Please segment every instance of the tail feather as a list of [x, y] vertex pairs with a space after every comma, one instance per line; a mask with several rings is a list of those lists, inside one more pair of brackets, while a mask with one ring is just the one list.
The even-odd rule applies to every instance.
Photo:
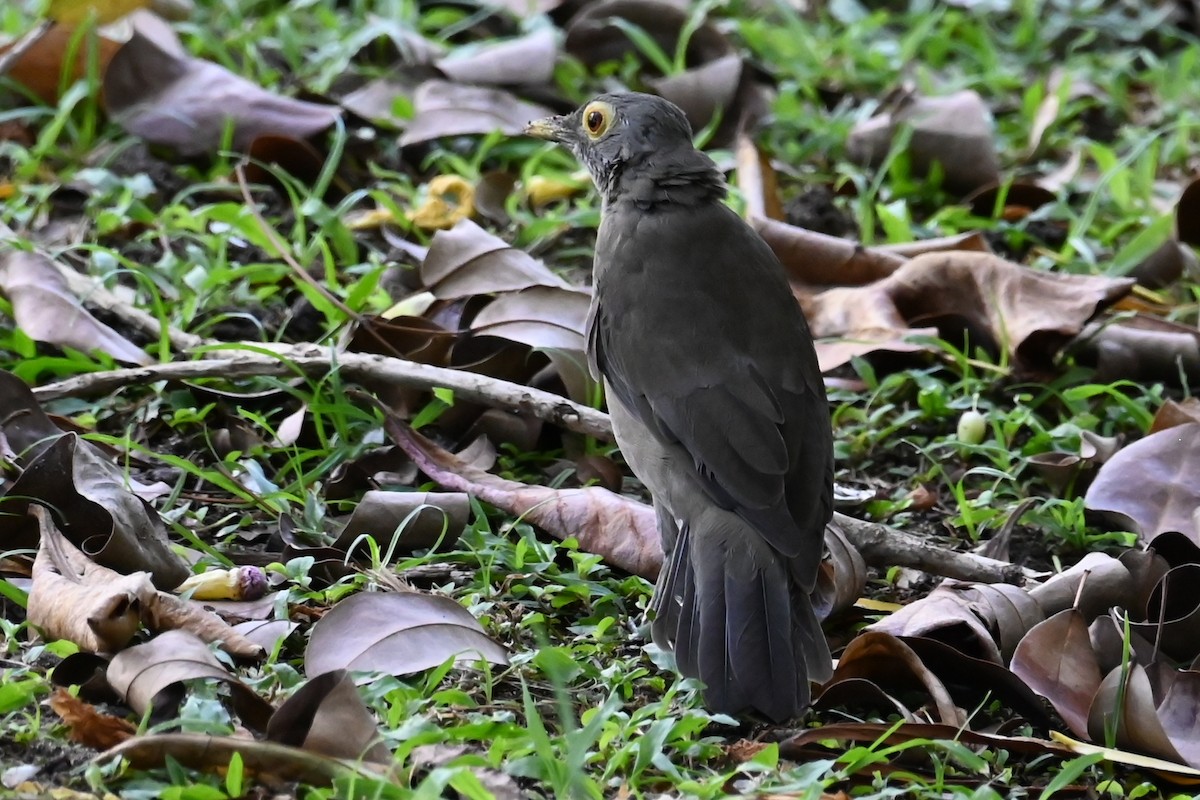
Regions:
[[776, 722], [798, 715], [810, 701], [809, 679], [825, 680], [832, 670], [829, 650], [807, 594], [795, 583], [789, 563], [740, 519], [724, 513], [718, 525], [708, 524], [703, 528], [684, 523], [656, 594], [656, 608], [667, 612], [657, 619], [651, 630], [660, 646], [674, 647], [680, 673], [704, 681], [706, 704], [715, 711], [734, 714], [753, 709]]

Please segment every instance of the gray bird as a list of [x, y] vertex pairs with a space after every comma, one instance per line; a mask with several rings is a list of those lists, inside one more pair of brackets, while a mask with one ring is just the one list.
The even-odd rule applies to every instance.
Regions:
[[565, 144], [588, 169], [604, 201], [594, 260], [595, 287], [586, 331], [591, 371], [603, 379], [616, 440], [628, 463], [653, 496], [666, 558], [653, 601], [652, 637], [661, 646], [675, 651], [679, 672], [705, 682], [705, 703], [715, 711], [733, 714], [754, 710], [777, 722], [795, 716], [810, 703], [809, 681], [828, 678], [832, 659], [810, 600], [823, 550], [823, 531], [832, 514], [832, 436], [824, 388], [809, 329], [777, 258], [757, 233], [723, 202], [727, 186], [711, 158], [693, 148], [691, 127], [679, 107], [658, 97], [637, 93], [603, 94], [571, 114], [531, 123], [525, 133]]

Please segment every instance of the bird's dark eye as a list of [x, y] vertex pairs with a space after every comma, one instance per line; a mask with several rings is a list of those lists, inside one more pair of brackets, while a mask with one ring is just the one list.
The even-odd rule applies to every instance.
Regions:
[[612, 110], [608, 103], [598, 102], [591, 103], [585, 110], [583, 116], [584, 127], [591, 138], [597, 138], [605, 134], [611, 125], [612, 115]]

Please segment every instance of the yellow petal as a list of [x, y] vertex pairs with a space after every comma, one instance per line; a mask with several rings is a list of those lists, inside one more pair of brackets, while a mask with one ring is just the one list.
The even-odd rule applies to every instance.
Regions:
[[85, 21], [94, 14], [98, 24], [106, 24], [125, 16], [133, 11], [148, 6], [151, 0], [50, 0], [46, 14], [55, 21], [66, 24], [77, 24]]
[[461, 220], [471, 217], [474, 213], [474, 186], [459, 175], [440, 175], [431, 180], [427, 188], [428, 193], [425, 202], [416, 210], [410, 213], [409, 217], [413, 224], [424, 230], [438, 230], [451, 228]]

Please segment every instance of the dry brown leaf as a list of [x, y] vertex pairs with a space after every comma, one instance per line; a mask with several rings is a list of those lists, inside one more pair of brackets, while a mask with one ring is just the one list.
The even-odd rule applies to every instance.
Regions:
[[1187, 664], [1200, 656], [1200, 564], [1193, 562], [1172, 567], [1156, 581], [1144, 608], [1129, 608], [1136, 620], [1129, 622], [1132, 631], [1153, 642], [1165, 655]]
[[267, 740], [335, 758], [387, 764], [392, 760], [392, 754], [380, 737], [379, 727], [374, 716], [364, 704], [354, 682], [345, 670], [333, 670], [312, 678], [289, 698], [272, 716], [266, 730]]
[[888, 154], [894, 137], [901, 126], [912, 127], [908, 148], [914, 174], [925, 175], [936, 163], [941, 165], [946, 187], [965, 193], [999, 180], [999, 165], [994, 144], [991, 115], [980, 95], [968, 89], [942, 97], [925, 97], [909, 93], [902, 94], [893, 108], [859, 124], [851, 131], [847, 145], [849, 157], [858, 163], [873, 166], [880, 165]]
[[103, 352], [118, 360], [132, 364], [145, 365], [153, 361], [144, 351], [117, 332], [91, 315], [71, 292], [58, 267], [46, 256], [39, 253], [7, 249], [0, 240], [0, 289], [12, 304], [17, 327], [32, 339], [86, 353]]
[[1166, 429], [1189, 423], [1200, 422], [1200, 398], [1194, 397], [1187, 397], [1178, 401], [1168, 398], [1157, 411], [1148, 433], [1153, 434]]
[[302, 139], [328, 129], [341, 116], [340, 108], [278, 96], [212, 62], [180, 54], [137, 30], [112, 58], [103, 80], [107, 110], [115, 121], [128, 132], [156, 144], [170, 146], [186, 156], [214, 153], [221, 146], [227, 125], [233, 125], [233, 146], [245, 151], [259, 135], [280, 134]]
[[48, 701], [48, 705], [62, 720], [69, 730], [69, 739], [91, 749], [102, 750], [114, 747], [136, 735], [137, 727], [125, 719], [101, 712], [94, 706], [72, 695], [63, 688], [57, 688]]
[[1200, 178], [1194, 178], [1184, 189], [1176, 206], [1177, 237], [1179, 241], [1194, 246], [1200, 246]]
[[538, 28], [524, 36], [462, 48], [437, 61], [436, 65], [448, 79], [465, 84], [510, 85], [527, 85], [548, 84], [552, 79], [558, 52], [558, 46], [554, 29], [547, 26]]
[[220, 773], [227, 769], [234, 754], [241, 756], [247, 775], [264, 784], [283, 784], [298, 782], [314, 786], [328, 786], [338, 779], [352, 780], [366, 778], [374, 780], [386, 775], [388, 766], [336, 759], [284, 745], [240, 737], [222, 737], [203, 734], [176, 733], [135, 737], [101, 754], [98, 758], [104, 760], [123, 758], [136, 770], [163, 768], [171, 759], [191, 769]]
[[440, 299], [452, 299], [526, 289], [537, 285], [565, 289], [572, 288], [539, 261], [488, 232], [469, 220], [464, 220], [450, 230], [435, 234], [426, 257], [421, 265], [420, 274], [423, 284]]
[[[171, 550], [161, 518], [150, 506], [126, 488], [121, 469], [95, 446], [72, 433], [65, 433], [35, 455], [6, 495], [9, 513], [22, 514], [31, 503], [40, 502], [53, 509], [56, 522], [66, 537], [98, 563], [123, 573], [148, 572], [157, 587], [172, 588], [188, 576], [188, 571], [182, 560]], [[32, 546], [37, 540], [33, 530], [25, 531], [15, 524], [5, 531], [7, 543], [13, 546]], [[12, 382], [0, 377], [0, 385]]]
[[1200, 378], [1200, 332], [1194, 327], [1142, 314], [1103, 324], [1092, 323], [1077, 336], [1076, 347], [1081, 361], [1090, 361], [1096, 365], [1095, 382], [1104, 383], [1123, 379], [1146, 382], [1161, 381], [1178, 383], [1183, 375], [1187, 381]]
[[534, 525], [559, 539], [576, 538], [582, 550], [600, 555], [618, 567], [650, 579], [656, 577], [662, 565], [662, 548], [654, 512], [651, 507], [597, 487], [568, 490], [558, 490], [506, 480], [469, 465], [437, 446], [390, 414], [385, 423], [388, 433], [427, 475], [444, 487], [469, 493]]
[[169, 630], [146, 642], [118, 653], [109, 664], [107, 675], [110, 686], [139, 715], [152, 710], [157, 718], [170, 718], [185, 697], [184, 680], [211, 679], [224, 682], [229, 686], [231, 701], [240, 718], [251, 730], [264, 731], [273, 712], [272, 706], [257, 695], [224, 667], [216, 658], [205, 643], [195, 636], [183, 630]]
[[254, 659], [264, 655], [262, 648], [240, 636], [218, 617], [198, 604], [155, 589], [147, 572], [122, 574], [95, 563], [61, 534], [51, 520], [49, 512], [39, 505], [32, 505], [30, 511], [37, 518], [41, 544], [36, 562], [28, 612], [30, 621], [42, 628], [50, 639], [68, 639], [87, 652], [107, 653], [121, 650], [132, 638], [142, 624], [155, 631], [186, 630], [206, 641], [219, 643], [225, 650], [236, 657]]
[[336, 603], [313, 627], [305, 653], [305, 672], [311, 676], [342, 669], [375, 671], [395, 675], [409, 674], [437, 666], [452, 658], [466, 666], [482, 659], [501, 666], [509, 664], [506, 649], [487, 635], [474, 617], [456, 601], [447, 597], [416, 592], [377, 592], [355, 594]]
[[921, 661], [908, 645], [890, 634], [877, 631], [865, 631], [851, 641], [841, 655], [833, 675], [822, 690], [822, 695], [846, 680], [867, 680], [893, 695], [899, 691], [916, 688], [924, 691], [933, 703], [940, 723], [953, 726], [966, 725], [966, 713], [956, 706], [944, 684]]
[[1029, 628], [1044, 617], [1037, 603], [1022, 589], [1005, 585], [975, 584], [947, 581], [925, 596], [907, 605], [899, 611], [872, 624], [868, 629], [900, 636], [924, 636], [945, 642], [972, 656], [1002, 664]]
[[579, 354], [581, 364], [585, 345], [585, 324], [591, 297], [589, 292], [545, 286], [536, 286], [520, 291], [499, 294], [472, 318], [471, 329], [476, 334], [502, 337], [528, 346], [534, 349], [553, 349], [564, 350]]
[[29, 510], [37, 518], [40, 531], [40, 544], [33, 570], [33, 585], [29, 594], [27, 611], [29, 622], [41, 629], [47, 640], [62, 639], [73, 642], [82, 650], [95, 653], [112, 653], [124, 648], [141, 627], [142, 599], [155, 591], [146, 572], [123, 575], [95, 564], [59, 533], [46, 509], [35, 505]]
[[753, 217], [751, 222], [785, 267], [792, 281], [811, 286], [842, 286], [867, 284], [890, 275], [906, 263], [905, 257], [877, 249], [864, 247], [857, 242], [807, 230], [780, 221]]
[[1149, 289], [1162, 289], [1173, 284], [1185, 275], [1196, 275], [1200, 268], [1195, 254], [1191, 247], [1181, 243], [1170, 237], [1148, 256], [1132, 268], [1128, 274], [1137, 280], [1138, 284]]
[[530, 121], [552, 115], [547, 107], [524, 101], [502, 89], [467, 85], [441, 80], [429, 80], [418, 86], [412, 97], [414, 115], [401, 134], [400, 145], [406, 147], [444, 137], [499, 132], [513, 136], [521, 134]]
[[1085, 496], [1085, 508], [1104, 515], [1118, 528], [1136, 532], [1144, 542], [1166, 531], [1178, 531], [1200, 543], [1200, 532], [1195, 513], [1200, 503], [1200, 423], [1190, 422], [1151, 434], [1119, 451], [1100, 469]]
[[1088, 623], [1077, 609], [1071, 608], [1058, 613], [1033, 627], [1018, 645], [1009, 668], [1037, 693], [1046, 698], [1076, 735], [1086, 737], [1088, 733], [1088, 713], [1101, 682], [1101, 673], [1088, 632]]
[[416, 549], [432, 547], [436, 545], [451, 546], [458, 540], [469, 519], [470, 507], [468, 494], [456, 492], [398, 492], [373, 490], [365, 493], [332, 546], [356, 557], [367, 557], [365, 544], [355, 541], [364, 536], [370, 536], [377, 544], [381, 553], [407, 553]]
[[853, 606], [865, 588], [868, 578], [867, 567], [860, 552], [847, 540], [838, 522], [834, 520], [826, 526], [825, 537], [826, 554], [818, 574], [816, 589], [813, 595], [814, 609], [819, 619], [826, 619]]
[[1093, 701], [1088, 718], [1088, 729], [1092, 740], [1098, 742], [1114, 741], [1118, 747], [1144, 753], [1178, 763], [1186, 763], [1167, 734], [1158, 715], [1149, 678], [1141, 665], [1134, 663], [1128, 669], [1116, 667], [1104, 677]]
[[776, 175], [768, 157], [760, 149], [749, 135], [742, 133], [737, 136], [735, 144], [735, 153], [737, 168], [736, 174], [737, 186], [746, 204], [745, 215], [748, 219], [761, 219], [784, 220], [784, 212], [778, 189]]
[[299, 629], [300, 624], [286, 620], [272, 619], [274, 620], [250, 620], [233, 625], [232, 630], [245, 639], [261, 648], [266, 653], [271, 654], [277, 645]]
[[[5, 76], [28, 89], [41, 100], [51, 106], [57, 106], [60, 89], [86, 77], [94, 54], [102, 73], [121, 46], [119, 42], [103, 36], [84, 36], [70, 66], [70, 78], [68, 82], [63, 81], [64, 63], [73, 39], [79, 32], [74, 25], [55, 24], [19, 57], [10, 67]], [[15, 42], [0, 47], [0, 57], [13, 46]]]
[[[675, 74], [647, 80], [647, 85], [657, 94], [672, 102], [685, 113], [694, 131], [699, 131], [707, 127], [720, 114], [724, 129], [730, 121], [735, 129], [748, 127], [737, 124], [740, 109], [735, 108], [739, 87], [743, 84], [744, 64], [741, 54], [732, 53]], [[713, 144], [720, 146], [727, 142], [727, 134], [713, 137]]]
[[1076, 607], [1089, 620], [1115, 606], [1126, 607], [1135, 595], [1135, 588], [1132, 574], [1123, 562], [1105, 553], [1093, 552], [1086, 555], [1070, 568], [1054, 575], [1043, 583], [1029, 589], [1029, 595], [1038, 605], [1046, 617], [1051, 616], [1067, 608]]
[[254, 642], [247, 639], [235, 631], [216, 614], [205, 609], [201, 603], [182, 599], [170, 593], [158, 591], [143, 598], [144, 623], [153, 631], [185, 631], [207, 643], [215, 643], [235, 658], [257, 660], [265, 656], [265, 650]]
[[916, 256], [890, 275], [867, 286], [832, 289], [811, 298], [804, 306], [815, 337], [855, 338], [856, 331], [903, 330], [940, 322], [971, 331], [972, 345], [988, 345], [1007, 353], [1017, 369], [1046, 368], [1062, 346], [1079, 334], [1088, 319], [1126, 293], [1132, 285], [1132, 280], [1043, 272], [1027, 268], [987, 253], [957, 251]]

